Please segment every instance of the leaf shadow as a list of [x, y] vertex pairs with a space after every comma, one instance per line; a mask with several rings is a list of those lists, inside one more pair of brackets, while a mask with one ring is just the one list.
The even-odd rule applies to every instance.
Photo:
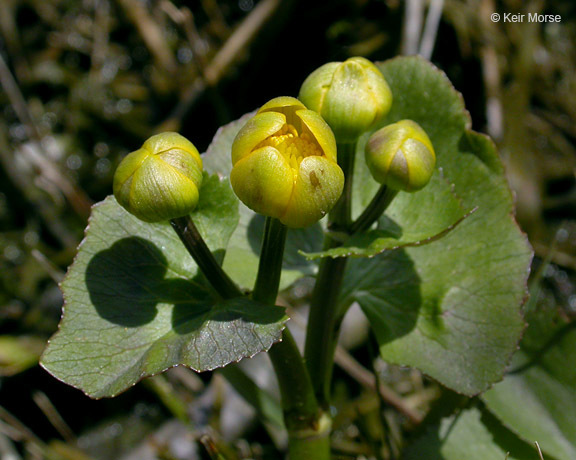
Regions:
[[[138, 327], [152, 322], [157, 314], [157, 304], [162, 303], [169, 303], [181, 306], [200, 303], [208, 304], [205, 291], [193, 288], [197, 285], [194, 280], [176, 279], [165, 279], [167, 273], [168, 263], [164, 255], [156, 245], [144, 238], [133, 236], [116, 241], [112, 246], [95, 254], [88, 264], [85, 275], [85, 280], [90, 300], [101, 317], [112, 323], [127, 327]], [[192, 289], [194, 293], [194, 300], [190, 301]]]
[[409, 334], [416, 326], [423, 307], [423, 300], [421, 290], [422, 281], [416, 269], [414, 262], [405, 249], [397, 249], [370, 259], [362, 258], [351, 259], [347, 273], [349, 277], [347, 284], [351, 290], [358, 289], [355, 296], [369, 320], [378, 342], [381, 346]]
[[190, 303], [182, 303], [175, 306], [172, 317], [173, 330], [180, 335], [185, 335], [199, 330], [207, 320], [213, 323], [226, 323], [230, 325], [241, 323], [256, 325], [264, 325], [283, 322], [285, 318], [285, 312], [284, 308], [261, 304], [244, 297], [237, 298], [219, 301], [211, 305], [203, 305]]
[[91, 259], [87, 267], [85, 277], [87, 289], [92, 303], [101, 317], [110, 322], [121, 326], [134, 328], [148, 324], [155, 320], [158, 313], [158, 304], [169, 304], [173, 306], [171, 313], [172, 331], [178, 335], [190, 334], [202, 330], [208, 321], [222, 325], [235, 323], [270, 324], [282, 321], [284, 316], [284, 309], [256, 303], [243, 297], [223, 301], [218, 299], [201, 273], [190, 279], [166, 279], [169, 264], [165, 256], [155, 244], [143, 238], [133, 236], [116, 241], [112, 246], [95, 254]]
[[377, 231], [380, 237], [391, 237], [399, 240], [403, 234], [403, 228], [390, 217], [385, 214], [381, 214], [383, 215], [378, 219], [377, 227]]

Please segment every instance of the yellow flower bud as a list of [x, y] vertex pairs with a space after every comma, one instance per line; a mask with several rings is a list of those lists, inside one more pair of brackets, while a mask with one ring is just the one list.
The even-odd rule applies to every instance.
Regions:
[[343, 143], [355, 142], [360, 135], [374, 127], [389, 111], [392, 103], [392, 94], [388, 85], [378, 68], [370, 61], [361, 57], [354, 57], [342, 62], [333, 62], [325, 64], [310, 74], [304, 82], [300, 90], [299, 99], [310, 109], [320, 113], [332, 129], [338, 142]]
[[375, 180], [386, 185], [392, 189], [410, 192], [416, 191], [424, 187], [429, 181], [433, 174], [436, 160], [434, 149], [430, 140], [425, 131], [415, 122], [411, 120], [402, 120], [396, 123], [387, 126], [373, 133], [367, 143], [365, 152], [366, 156], [366, 162]]
[[232, 161], [231, 184], [236, 194], [243, 203], [256, 212], [279, 219], [286, 226], [296, 228], [308, 226], [322, 218], [334, 205], [342, 193], [344, 175], [337, 163], [335, 138], [329, 127], [317, 113], [309, 110], [297, 99], [289, 97], [279, 97], [268, 102], [246, 124], [237, 135], [232, 146]]
[[202, 160], [194, 145], [178, 133], [168, 132], [150, 137], [139, 150], [134, 151], [124, 158], [115, 172], [113, 186], [114, 194], [120, 205], [137, 217], [146, 222], [157, 222], [184, 216], [190, 213], [197, 206], [202, 178]]

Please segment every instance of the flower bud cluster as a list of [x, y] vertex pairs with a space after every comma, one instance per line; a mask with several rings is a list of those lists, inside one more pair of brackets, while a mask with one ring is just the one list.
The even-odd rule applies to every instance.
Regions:
[[[362, 134], [379, 124], [392, 106], [392, 94], [386, 81], [376, 66], [365, 58], [355, 57], [342, 62], [330, 62], [313, 71], [302, 85], [298, 99], [287, 97], [275, 98], [262, 106], [237, 134], [232, 146], [231, 184], [238, 198], [255, 212], [278, 219], [287, 226], [296, 228], [311, 225], [327, 214], [338, 201], [344, 186], [344, 174], [337, 161], [337, 144], [352, 144]], [[177, 133], [163, 133], [149, 138], [140, 149], [128, 155], [119, 165], [114, 178], [114, 193], [119, 203], [134, 215], [147, 222], [172, 219], [189, 214], [197, 206], [202, 178], [202, 160], [194, 145]], [[428, 184], [435, 167], [435, 153], [427, 134], [413, 121], [403, 120], [376, 131], [366, 145], [366, 163], [377, 181], [395, 190], [416, 191]]]

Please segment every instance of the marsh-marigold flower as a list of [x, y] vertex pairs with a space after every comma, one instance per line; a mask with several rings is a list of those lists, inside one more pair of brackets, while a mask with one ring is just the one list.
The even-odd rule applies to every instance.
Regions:
[[361, 57], [354, 57], [342, 62], [334, 62], [328, 63], [318, 68], [307, 77], [300, 90], [299, 99], [310, 109], [320, 113], [332, 129], [338, 142], [343, 143], [355, 142], [360, 135], [374, 127], [389, 111], [392, 103], [392, 93], [385, 79], [377, 67], [370, 61]]
[[150, 137], [139, 150], [132, 152], [122, 160], [115, 173], [113, 185], [114, 194], [120, 205], [137, 217], [146, 222], [157, 222], [184, 216], [192, 212], [198, 203], [200, 186], [202, 181], [202, 160], [194, 145], [178, 133], [167, 132]]
[[430, 180], [434, 171], [436, 159], [434, 149], [430, 140], [425, 131], [415, 122], [411, 120], [403, 120], [385, 127], [372, 134], [366, 145], [366, 162], [375, 180], [393, 189], [411, 192], [416, 191], [424, 187]]
[[308, 109], [297, 99], [290, 97], [279, 97], [268, 102], [246, 124], [237, 135], [232, 146], [232, 161], [231, 184], [236, 194], [243, 203], [256, 212], [279, 219], [285, 225], [296, 228], [310, 225], [322, 218], [334, 205], [342, 192], [344, 176], [336, 160], [336, 145], [333, 133], [320, 115]]

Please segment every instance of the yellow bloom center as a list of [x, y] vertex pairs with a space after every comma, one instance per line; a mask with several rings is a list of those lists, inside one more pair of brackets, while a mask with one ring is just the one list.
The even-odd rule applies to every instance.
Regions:
[[300, 134], [292, 124], [285, 124], [280, 130], [260, 143], [256, 148], [270, 146], [275, 148], [278, 152], [284, 156], [293, 170], [296, 177], [299, 166], [302, 159], [311, 156], [323, 156], [323, 152], [318, 144], [310, 134], [305, 132]]

